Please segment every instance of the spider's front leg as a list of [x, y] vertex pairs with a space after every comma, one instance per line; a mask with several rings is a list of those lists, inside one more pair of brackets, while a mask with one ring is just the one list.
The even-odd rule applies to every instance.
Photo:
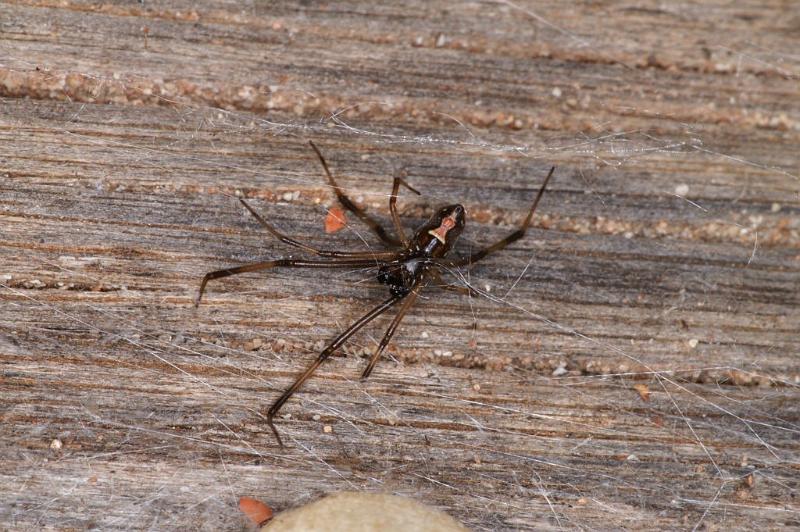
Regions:
[[354, 259], [308, 260], [298, 259], [278, 259], [268, 261], [258, 262], [237, 267], [230, 268], [209, 272], [203, 278], [195, 302], [195, 306], [199, 306], [200, 301], [205, 290], [207, 283], [212, 280], [245, 273], [270, 269], [277, 267], [308, 267], [313, 268], [372, 267], [377, 265], [376, 260]]
[[[303, 373], [299, 375], [291, 386], [285, 390], [281, 396], [272, 404], [267, 413], [267, 423], [273, 432], [280, 446], [285, 447], [273, 422], [274, 417], [288, 400], [311, 376], [324, 361], [350, 337], [374, 319], [402, 300], [404, 296], [393, 296], [374, 308], [354, 323], [327, 346], [308, 367]], [[395, 321], [400, 322], [396, 317]]]
[[404, 302], [398, 313], [393, 320], [383, 337], [376, 350], [371, 357], [367, 366], [362, 373], [361, 380], [368, 378], [372, 372], [383, 351], [391, 340], [397, 328], [407, 312], [416, 299], [419, 289], [415, 287], [405, 298]]

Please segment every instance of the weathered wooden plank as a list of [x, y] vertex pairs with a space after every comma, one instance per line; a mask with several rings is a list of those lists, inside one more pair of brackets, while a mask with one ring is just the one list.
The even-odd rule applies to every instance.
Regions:
[[[591, 528], [779, 528], [798, 524], [799, 306], [798, 97], [795, 24], [780, 4], [685, 3], [667, 10], [654, 4], [466, 3], [374, 6], [348, 2], [311, 5], [12, 3], [2, 4], [0, 80], [0, 360], [3, 370], [0, 386], [0, 517], [12, 528], [240, 528], [236, 498], [253, 494], [281, 510], [341, 488], [406, 494], [439, 506], [475, 529]], [[277, 271], [214, 282], [199, 309], [191, 305], [199, 279], [208, 270], [291, 252], [265, 235], [233, 198], [238, 190], [283, 231], [334, 248], [378, 249], [378, 241], [357, 223], [330, 237], [322, 231], [326, 208], [334, 202], [306, 140], [318, 142], [347, 191], [385, 221], [391, 177], [403, 173], [425, 195], [401, 197], [400, 208], [411, 227], [441, 203], [461, 201], [470, 215], [462, 249], [494, 241], [517, 224], [551, 163], [559, 167], [528, 237], [470, 271], [468, 280], [486, 295], [471, 299], [432, 290], [409, 316], [369, 381], [357, 379], [387, 320], [372, 325], [289, 402], [278, 424], [290, 446], [279, 450], [262, 420], [267, 405], [328, 340], [385, 296], [367, 272]]]

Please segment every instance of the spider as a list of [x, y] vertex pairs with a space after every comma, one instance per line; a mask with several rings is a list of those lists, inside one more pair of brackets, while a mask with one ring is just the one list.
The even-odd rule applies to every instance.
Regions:
[[198, 306], [208, 281], [234, 275], [279, 267], [342, 268], [377, 267], [377, 281], [388, 286], [390, 296], [355, 322], [325, 347], [317, 357], [273, 403], [267, 412], [267, 422], [281, 447], [283, 442], [273, 422], [274, 417], [294, 393], [298, 391], [323, 362], [354, 334], [377, 317], [395, 306], [399, 309], [361, 375], [362, 380], [368, 377], [422, 288], [434, 281], [441, 288], [467, 294], [475, 293], [471, 288], [443, 283], [440, 271], [445, 269], [469, 266], [524, 236], [539, 202], [555, 169], [551, 168], [539, 190], [524, 221], [518, 229], [499, 241], [464, 257], [453, 259], [446, 258], [465, 226], [466, 213], [464, 207], [459, 204], [445, 206], [437, 210], [429, 220], [418, 228], [411, 238], [407, 237], [397, 211], [396, 203], [400, 185], [417, 194], [421, 194], [401, 178], [395, 176], [389, 206], [396, 236], [390, 235], [379, 222], [350, 200], [335, 180], [322, 154], [313, 141], [309, 141], [323, 168], [329, 183], [342, 206], [366, 224], [386, 246], [389, 250], [354, 252], [319, 249], [298, 241], [281, 233], [271, 225], [244, 200], [240, 198], [242, 204], [268, 232], [284, 243], [321, 258], [312, 260], [306, 259], [285, 258], [257, 262], [207, 273], [202, 280], [195, 303]]

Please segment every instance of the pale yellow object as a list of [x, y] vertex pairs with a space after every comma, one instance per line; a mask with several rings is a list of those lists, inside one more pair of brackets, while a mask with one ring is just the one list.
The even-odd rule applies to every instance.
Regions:
[[262, 528], [262, 532], [313, 532], [317, 531], [334, 532], [407, 532], [411, 531], [430, 532], [464, 532], [469, 530], [446, 514], [409, 498], [384, 494], [353, 492], [339, 492], [299, 508], [280, 513]]

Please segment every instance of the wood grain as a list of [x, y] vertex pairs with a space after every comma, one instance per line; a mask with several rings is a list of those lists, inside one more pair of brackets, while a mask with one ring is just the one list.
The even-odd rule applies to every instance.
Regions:
[[[798, 459], [800, 455], [800, 298], [799, 145], [798, 22], [781, 3], [686, 2], [667, 8], [657, 2], [403, 3], [86, 3], [69, 1], [0, 3], [0, 365], [0, 519], [11, 529], [241, 529], [237, 498], [248, 494], [281, 511], [339, 489], [405, 494], [437, 506], [476, 530], [564, 528], [773, 529], [800, 526]], [[264, 233], [233, 197], [244, 194], [276, 226], [296, 237], [337, 249], [379, 249], [378, 241], [354, 221], [335, 235], [324, 234], [326, 207], [335, 203], [307, 141], [317, 142], [347, 192], [386, 222], [392, 176], [402, 175], [425, 195], [400, 197], [400, 209], [410, 229], [441, 203], [462, 202], [470, 216], [461, 249], [492, 242], [515, 228], [551, 164], [557, 173], [526, 238], [463, 274], [486, 296], [471, 299], [432, 288], [409, 315], [369, 381], [357, 379], [389, 317], [371, 325], [289, 402], [278, 425], [289, 445], [278, 449], [264, 421], [265, 408], [327, 341], [385, 297], [369, 272], [276, 271], [213, 282], [201, 307], [191, 305], [200, 279], [207, 270], [293, 253]]]

